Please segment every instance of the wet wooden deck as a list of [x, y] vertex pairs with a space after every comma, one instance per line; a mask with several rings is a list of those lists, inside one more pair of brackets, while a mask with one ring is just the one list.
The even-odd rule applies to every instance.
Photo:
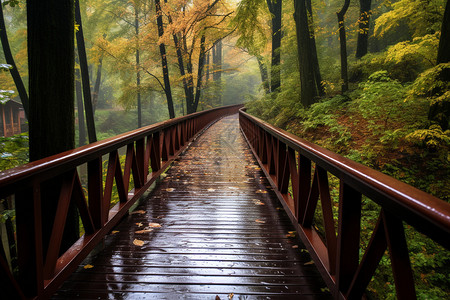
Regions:
[[105, 240], [104, 249], [96, 255], [90, 255], [55, 295], [54, 299], [253, 299], [327, 299], [331, 298], [309, 255], [294, 232], [287, 217], [240, 133], [237, 116], [230, 116], [209, 127], [173, 165], [144, 202], [117, 227]]

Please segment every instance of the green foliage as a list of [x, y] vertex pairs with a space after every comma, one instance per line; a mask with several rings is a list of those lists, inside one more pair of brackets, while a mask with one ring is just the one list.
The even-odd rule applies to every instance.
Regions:
[[409, 29], [411, 36], [414, 37], [422, 36], [426, 34], [433, 34], [440, 29], [444, 10], [442, 8], [446, 2], [442, 0], [401, 0], [392, 4], [392, 10], [390, 10], [378, 17], [375, 21], [374, 35], [380, 38], [386, 35], [394, 33], [403, 25], [406, 25]]
[[0, 137], [0, 172], [17, 166], [22, 165], [27, 163], [29, 159], [28, 146], [28, 136], [27, 132], [22, 134], [9, 137]]
[[430, 34], [415, 38], [411, 41], [403, 41], [389, 47], [384, 52], [371, 53], [364, 56], [361, 60], [355, 61], [350, 70], [352, 80], [365, 80], [373, 73], [380, 70], [386, 70], [390, 78], [399, 80], [401, 82], [409, 82], [413, 81], [423, 72], [428, 68], [434, 66], [439, 40], [437, 34]]
[[[6, 90], [0, 89], [0, 104], [4, 104], [10, 100], [12, 95], [14, 94], [14, 91], [12, 90]], [[12, 67], [11, 65], [7, 64], [0, 64], [0, 72], [8, 72]]]
[[420, 129], [413, 132], [407, 135], [406, 139], [420, 146], [425, 147], [429, 149], [434, 150], [440, 147], [450, 147], [450, 130], [443, 132], [441, 127], [438, 125], [433, 125], [428, 129]]

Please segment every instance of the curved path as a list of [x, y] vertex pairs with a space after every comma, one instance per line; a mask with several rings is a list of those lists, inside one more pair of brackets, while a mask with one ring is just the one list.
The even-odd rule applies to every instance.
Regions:
[[54, 296], [55, 299], [237, 299], [327, 299], [331, 298], [309, 255], [293, 231], [289, 220], [255, 160], [240, 132], [236, 115], [221, 120], [204, 132], [173, 165], [144, 201], [106, 238], [103, 250], [95, 255], [91, 255]]

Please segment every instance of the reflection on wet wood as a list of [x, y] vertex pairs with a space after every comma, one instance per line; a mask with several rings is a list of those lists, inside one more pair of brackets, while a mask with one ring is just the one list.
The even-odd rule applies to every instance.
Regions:
[[295, 298], [308, 299], [327, 299], [331, 298], [309, 255], [297, 237], [287, 217], [239, 132], [237, 115], [223, 119], [215, 124], [193, 143], [189, 149], [173, 165], [144, 202], [119, 225], [106, 239], [103, 251], [88, 258], [53, 297], [57, 299], [81, 298], [86, 299], [219, 299], [244, 299], [248, 298], [281, 299]]

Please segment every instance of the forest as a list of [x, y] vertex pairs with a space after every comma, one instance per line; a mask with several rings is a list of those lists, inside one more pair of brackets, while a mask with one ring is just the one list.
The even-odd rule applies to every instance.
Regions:
[[[244, 103], [249, 113], [307, 140], [398, 179], [448, 202], [450, 197], [450, 8], [447, 0], [238, 0], [114, 0], [74, 1], [74, 21], [68, 26], [59, 26], [55, 32], [66, 32], [69, 46], [66, 62], [75, 66], [67, 86], [52, 86], [43, 80], [38, 82], [33, 75], [48, 64], [49, 76], [59, 76], [59, 49], [42, 55], [41, 60], [32, 59], [39, 43], [44, 43], [52, 27], [42, 27], [39, 18], [26, 16], [34, 9], [37, 1], [3, 0], [0, 11], [0, 106], [12, 101], [21, 103], [28, 121], [22, 134], [0, 138], [0, 171], [15, 167], [31, 161], [164, 120], [219, 106]], [[405, 225], [416, 283], [417, 296], [421, 299], [441, 299], [450, 296], [450, 255], [438, 245]], [[388, 255], [385, 255], [368, 289], [370, 299], [396, 299]], [[366, 209], [362, 227], [373, 227], [379, 213], [369, 199], [363, 199]], [[49, 129], [47, 144], [62, 143], [50, 149], [40, 149], [37, 140], [46, 133], [35, 131], [37, 127]], [[14, 217], [14, 212], [2, 203], [0, 217], [3, 224]], [[57, 101], [66, 103], [58, 121], [50, 116], [52, 108], [62, 104]], [[54, 7], [41, 7], [41, 19]], [[60, 92], [71, 91], [71, 95], [62, 101]], [[49, 109], [36, 119], [36, 111]], [[1, 115], [3, 123], [10, 117]], [[336, 188], [330, 192], [337, 198]]]

